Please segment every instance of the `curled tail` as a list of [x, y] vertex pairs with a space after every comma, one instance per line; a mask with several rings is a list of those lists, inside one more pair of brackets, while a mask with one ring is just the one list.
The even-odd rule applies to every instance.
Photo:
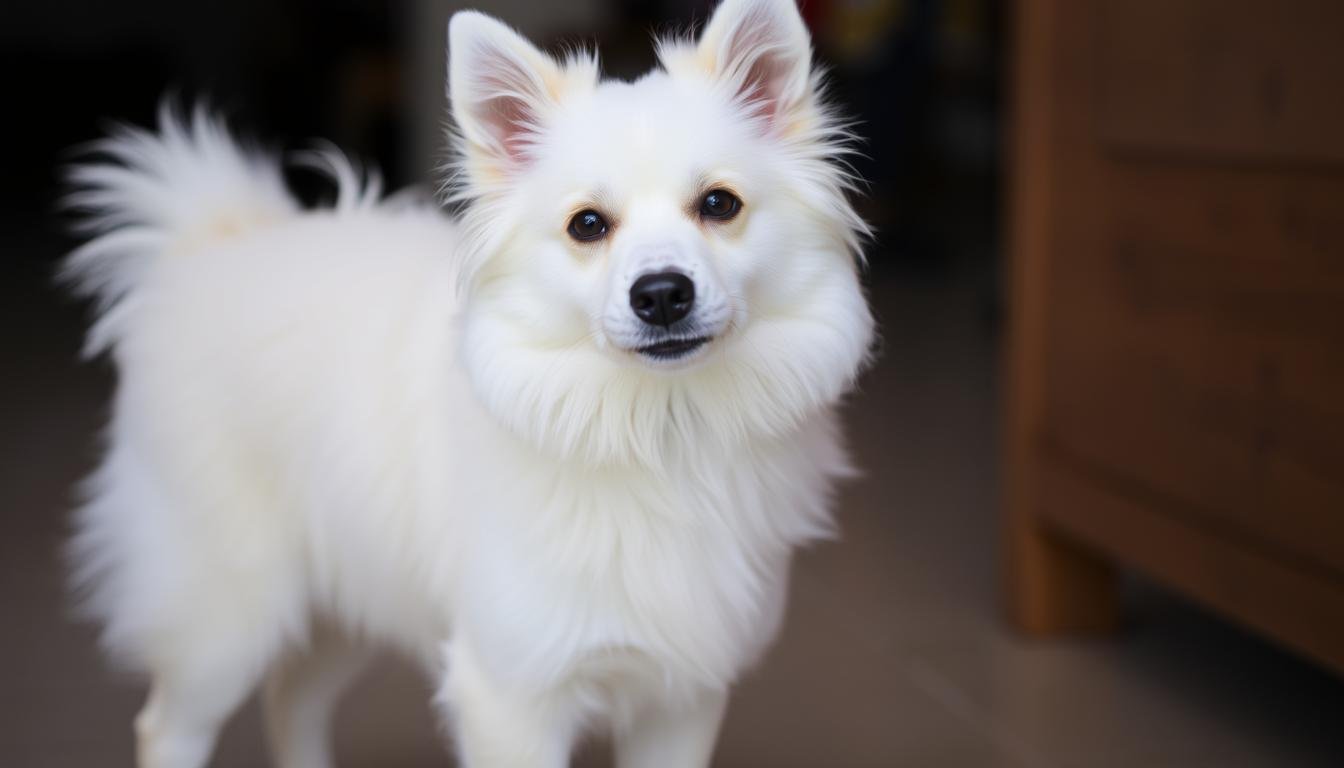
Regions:
[[285, 186], [277, 159], [245, 149], [230, 135], [223, 122], [201, 107], [182, 117], [166, 105], [160, 109], [157, 132], [122, 126], [90, 147], [96, 159], [71, 169], [69, 177], [72, 188], [66, 202], [83, 216], [76, 227], [92, 238], [72, 253], [63, 264], [62, 274], [77, 292], [95, 299], [100, 317], [90, 331], [85, 351], [89, 355], [104, 351], [118, 336], [118, 319], [128, 299], [156, 259], [180, 256], [217, 240], [228, 238], [294, 215], [299, 207]]

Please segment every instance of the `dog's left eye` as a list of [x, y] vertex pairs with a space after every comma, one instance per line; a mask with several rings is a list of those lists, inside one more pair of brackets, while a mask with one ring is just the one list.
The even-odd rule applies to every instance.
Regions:
[[573, 239], [583, 242], [592, 241], [602, 238], [608, 232], [608, 225], [603, 216], [594, 210], [588, 209], [574, 215], [569, 222], [568, 233]]
[[700, 206], [700, 215], [705, 218], [726, 221], [736, 216], [741, 207], [741, 202], [734, 194], [721, 189], [716, 189], [708, 192], [703, 196]]

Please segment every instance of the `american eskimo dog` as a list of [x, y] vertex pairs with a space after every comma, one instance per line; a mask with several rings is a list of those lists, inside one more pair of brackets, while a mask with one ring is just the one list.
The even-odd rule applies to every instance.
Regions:
[[67, 275], [98, 304], [88, 351], [111, 355], [119, 374], [105, 455], [78, 513], [72, 560], [109, 652], [150, 677], [150, 696], [135, 722], [141, 768], [198, 768], [208, 761], [219, 726], [256, 687], [262, 688], [275, 760], [284, 767], [329, 767], [327, 722], [335, 700], [376, 644], [400, 649], [431, 675], [456, 750], [465, 766], [564, 766], [579, 736], [595, 728], [611, 734], [621, 768], [703, 766], [709, 762], [731, 683], [763, 655], [781, 623], [792, 551], [828, 531], [833, 483], [849, 471], [834, 412], [869, 352], [873, 323], [856, 274], [864, 225], [851, 206], [845, 130], [821, 99], [806, 28], [792, 0], [725, 0], [697, 38], [660, 41], [660, 67], [632, 83], [602, 80], [593, 55], [548, 56], [501, 23], [474, 11], [455, 14], [448, 27], [455, 156], [449, 185], [460, 214], [382, 200], [377, 187], [334, 152], [324, 158], [340, 192], [334, 206], [303, 211], [287, 190], [275, 159], [240, 146], [213, 115], [164, 112], [156, 133], [124, 128], [100, 144], [101, 157], [75, 170], [73, 200], [95, 236], [68, 259]]

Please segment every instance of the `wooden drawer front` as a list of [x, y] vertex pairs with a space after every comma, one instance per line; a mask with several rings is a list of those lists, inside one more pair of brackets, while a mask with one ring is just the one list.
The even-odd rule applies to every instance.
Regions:
[[[1106, 12], [1089, 17], [1061, 12], [1064, 58], [1077, 63], [1057, 80], [1050, 256], [1047, 269], [1044, 433], [1049, 447], [1116, 483], [1118, 489], [1255, 546], [1309, 561], [1344, 578], [1344, 167], [1331, 164], [1344, 156], [1344, 82], [1329, 104], [1301, 103], [1273, 130], [1243, 112], [1251, 107], [1231, 84], [1242, 76], [1232, 64], [1165, 76], [1189, 82], [1158, 82], [1201, 17], [1241, 30], [1256, 17], [1240, 3], [1095, 0], [1090, 6]], [[1269, 60], [1295, 13], [1319, 24], [1344, 17], [1344, 3], [1299, 2], [1254, 5], [1274, 12], [1262, 42], [1231, 46], [1252, 60]], [[1308, 34], [1304, 50], [1283, 59], [1284, 87], [1295, 93], [1344, 74], [1344, 44], [1328, 52], [1335, 69], [1306, 77], [1302, 68], [1324, 56]], [[1215, 90], [1204, 103], [1188, 103], [1179, 95], [1195, 84]], [[1332, 127], [1330, 136], [1310, 125], [1309, 115]], [[1097, 73], [1106, 73], [1104, 93], [1090, 87]], [[1241, 39], [1222, 27], [1212, 40]], [[1130, 77], [1115, 74], [1121, 66], [1140, 68]]]
[[1337, 0], [1293, 0], [1275, 3], [1259, 0], [1097, 0], [1101, 98], [1098, 129], [1111, 145], [1128, 148], [1229, 155], [1247, 158], [1339, 163], [1344, 161], [1344, 3]]

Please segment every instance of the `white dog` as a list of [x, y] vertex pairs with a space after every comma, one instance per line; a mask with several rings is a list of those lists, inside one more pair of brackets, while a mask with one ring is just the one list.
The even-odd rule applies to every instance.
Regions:
[[834, 411], [869, 352], [873, 324], [855, 272], [864, 226], [850, 206], [844, 131], [819, 99], [807, 31], [792, 0], [726, 0], [698, 39], [661, 42], [661, 68], [632, 83], [602, 81], [590, 55], [554, 61], [502, 24], [475, 12], [458, 13], [449, 25], [459, 221], [431, 209], [385, 202], [338, 155], [326, 157], [340, 193], [334, 208], [300, 211], [272, 160], [241, 149], [210, 116], [163, 117], [158, 134], [126, 129], [101, 144], [108, 160], [76, 169], [74, 198], [98, 236], [69, 258], [68, 272], [100, 305], [89, 351], [109, 351], [120, 371], [106, 453], [78, 516], [73, 559], [111, 653], [151, 677], [151, 693], [135, 724], [142, 768], [198, 768], [208, 761], [219, 726], [261, 682], [276, 762], [298, 768], [330, 766], [327, 716], [373, 644], [389, 644], [424, 665], [465, 766], [565, 766], [574, 741], [593, 728], [611, 733], [621, 768], [703, 766], [709, 762], [730, 685], [768, 647], [782, 620], [791, 552], [828, 531], [831, 487], [848, 470]]

